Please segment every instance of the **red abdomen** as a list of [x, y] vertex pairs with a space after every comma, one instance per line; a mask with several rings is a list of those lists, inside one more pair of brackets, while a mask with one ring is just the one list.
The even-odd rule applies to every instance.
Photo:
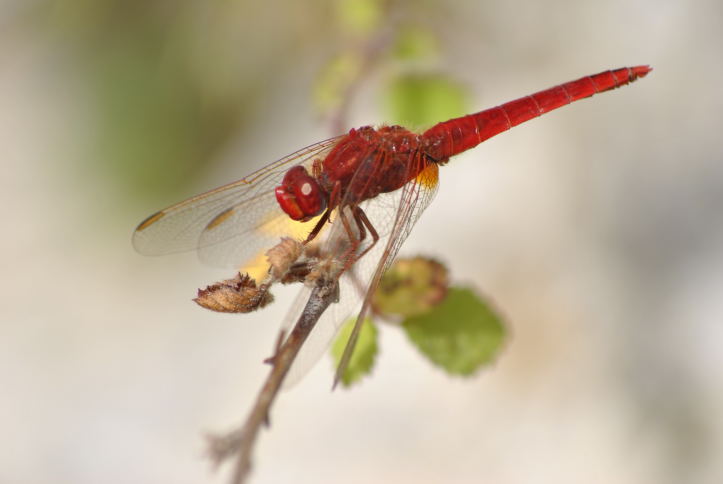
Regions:
[[651, 70], [647, 65], [628, 68], [622, 68], [584, 77], [504, 104], [478, 113], [440, 123], [429, 129], [422, 135], [426, 148], [426, 152], [435, 160], [442, 161], [471, 148], [491, 137], [512, 127], [577, 100], [627, 84], [647, 74]]

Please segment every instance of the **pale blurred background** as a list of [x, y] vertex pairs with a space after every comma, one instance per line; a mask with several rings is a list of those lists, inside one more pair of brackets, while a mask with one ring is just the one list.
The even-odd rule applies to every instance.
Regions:
[[[472, 285], [491, 298], [507, 318], [511, 336], [497, 364], [470, 379], [452, 379], [423, 359], [396, 329], [384, 327], [376, 373], [353, 390], [330, 393], [331, 363], [325, 359], [299, 386], [281, 395], [256, 450], [254, 483], [705, 483], [723, 483], [723, 138], [723, 5], [718, 1], [443, 1], [397, 2], [397, 13], [440, 39], [440, 55], [435, 68], [466, 85], [474, 111], [607, 68], [650, 63], [654, 73], [635, 84], [565, 108], [506, 133], [457, 158], [441, 170], [441, 190], [401, 253], [433, 255], [446, 262], [456, 283]], [[278, 325], [294, 295], [278, 291], [276, 304], [251, 316], [225, 316], [204, 311], [190, 301], [198, 287], [231, 274], [201, 266], [192, 254], [147, 259], [133, 252], [129, 235], [140, 220], [163, 206], [228, 181], [331, 134], [315, 108], [312, 93], [320, 71], [343, 46], [348, 33], [334, 21], [338, 1], [196, 2], [97, 0], [1, 0], [0, 9], [0, 205], [3, 215], [0, 350], [0, 483], [225, 483], [227, 470], [213, 474], [203, 455], [203, 432], [227, 430], [243, 420], [268, 370], [261, 362], [271, 352]], [[377, 88], [390, 73], [380, 68], [367, 79], [349, 109], [351, 125], [387, 122]]]

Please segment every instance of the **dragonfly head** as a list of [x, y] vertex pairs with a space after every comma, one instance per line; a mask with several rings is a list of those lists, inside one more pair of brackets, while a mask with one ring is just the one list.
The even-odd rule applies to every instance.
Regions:
[[293, 220], [305, 222], [320, 214], [326, 209], [328, 196], [313, 176], [311, 176], [303, 166], [297, 166], [290, 169], [285, 175], [280, 186], [276, 187], [275, 192], [276, 198], [281, 208]]

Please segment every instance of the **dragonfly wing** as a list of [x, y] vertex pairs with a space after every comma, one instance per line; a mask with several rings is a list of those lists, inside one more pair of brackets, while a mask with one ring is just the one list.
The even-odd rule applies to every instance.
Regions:
[[[416, 222], [436, 194], [438, 183], [438, 168], [436, 164], [431, 164], [415, 179], [396, 191], [380, 195], [363, 203], [361, 207], [377, 231], [380, 238], [376, 245], [342, 275], [339, 282], [340, 294], [339, 302], [331, 305], [321, 316], [304, 344], [301, 348], [284, 381], [284, 387], [289, 388], [299, 381], [318, 361], [326, 351], [345, 321], [359, 310], [369, 292], [375, 290], [381, 275], [389, 266]], [[296, 322], [308, 299], [311, 291], [304, 287], [281, 328], [286, 335]], [[347, 237], [341, 222], [333, 224], [328, 237]], [[323, 244], [328, 247], [328, 240]], [[364, 244], [359, 250], [364, 250]]]
[[382, 267], [379, 277], [389, 268], [394, 261], [398, 252], [414, 226], [424, 211], [429, 205], [437, 193], [439, 184], [438, 165], [433, 163], [425, 168], [416, 178], [402, 187], [398, 211], [390, 229], [391, 234], [389, 240], [389, 244], [382, 260]]
[[[258, 229], [270, 224], [278, 226], [285, 216], [274, 200], [274, 189], [288, 169], [299, 164], [311, 164], [315, 158], [322, 157], [338, 141], [338, 137], [317, 143], [289, 155], [257, 171], [245, 178], [194, 197], [155, 213], [139, 224], [133, 235], [133, 245], [139, 253], [146, 255], [160, 255], [199, 249], [202, 260], [216, 265], [237, 266], [254, 254], [255, 245], [247, 240], [254, 238]], [[221, 257], [221, 248], [215, 250], [209, 248], [225, 242], [239, 247], [233, 253], [233, 257]], [[229, 250], [228, 244], [222, 249]], [[249, 250], [243, 247], [248, 243]]]
[[[359, 306], [364, 295], [358, 284], [363, 282], [363, 274], [352, 274], [348, 271], [339, 279], [339, 301], [329, 306], [319, 319], [298, 353], [283, 383], [284, 388], [290, 388], [300, 381], [312, 369], [325, 353], [345, 322]], [[311, 289], [305, 286], [298, 295], [283, 325], [284, 335], [288, 333], [299, 318], [311, 294]]]
[[[358, 306], [364, 295], [363, 279], [364, 275], [358, 273], [358, 269], [355, 265], [343, 274], [339, 280], [339, 300], [331, 305], [322, 314], [299, 351], [283, 383], [284, 388], [290, 388], [300, 381], [315, 365], [326, 351], [345, 320], [349, 317]], [[311, 294], [311, 288], [305, 285], [296, 298], [282, 325], [281, 330], [284, 335], [288, 335], [298, 320]], [[336, 222], [339, 214], [335, 213], [331, 222], [321, 234], [322, 253], [334, 245], [334, 241], [341, 241], [342, 245], [347, 245], [348, 237], [341, 222]]]
[[[373, 293], [377, 288], [383, 274], [392, 264], [399, 250], [419, 218], [436, 194], [438, 186], [438, 164], [430, 163], [412, 180], [399, 189], [399, 200], [393, 218], [388, 216], [389, 212], [380, 213], [379, 219], [386, 222], [383, 228], [390, 227], [385, 242], [380, 250], [381, 254], [371, 259], [373, 266], [367, 271], [370, 275], [362, 304], [335, 374], [333, 386], [341, 379], [350, 361], [363, 323], [371, 304]], [[363, 265], [369, 261], [362, 261]]]
[[200, 234], [198, 252], [200, 260], [209, 265], [219, 267], [239, 267], [239, 262], [244, 262], [242, 270], [248, 272], [248, 268], [266, 266], [266, 251], [278, 243], [281, 237], [290, 237], [300, 241], [305, 240], [319, 218], [303, 222], [291, 220], [280, 208], [273, 193], [273, 186], [269, 195], [264, 195], [266, 200], [256, 199], [255, 203], [236, 206], [220, 214], [217, 218], [224, 218], [222, 223], [216, 224], [212, 221]]

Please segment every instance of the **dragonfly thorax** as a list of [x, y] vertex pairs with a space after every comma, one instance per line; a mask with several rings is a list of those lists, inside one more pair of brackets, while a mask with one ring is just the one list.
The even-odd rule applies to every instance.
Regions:
[[337, 143], [322, 162], [319, 183], [330, 193], [336, 185], [341, 192], [343, 203], [356, 204], [375, 197], [380, 194], [391, 192], [400, 188], [409, 181], [415, 178], [426, 165], [426, 158], [420, 151], [421, 144], [419, 135], [399, 126], [384, 126], [377, 128], [367, 126], [357, 129], [353, 129]]
[[294, 220], [307, 221], [319, 215], [327, 209], [334, 209], [338, 205], [355, 205], [384, 193], [392, 192], [416, 177], [429, 163], [429, 157], [422, 153], [420, 136], [400, 126], [386, 126], [375, 128], [368, 126], [352, 130], [338, 141], [323, 159], [315, 160], [312, 174], [302, 165], [291, 168], [285, 175], [280, 186], [275, 189], [276, 198], [282, 210]]

